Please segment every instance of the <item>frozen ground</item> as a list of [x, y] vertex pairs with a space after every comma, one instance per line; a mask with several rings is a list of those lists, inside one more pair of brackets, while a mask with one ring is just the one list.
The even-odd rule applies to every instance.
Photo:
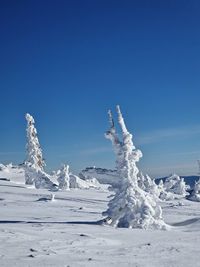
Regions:
[[0, 178], [8, 178], [12, 181], [6, 181], [0, 180], [0, 266], [17, 266], [21, 267], [26, 266], [57, 266], [61, 267], [86, 266], [104, 266], [159, 267], [200, 266], [199, 251], [200, 253], [200, 203], [192, 202], [185, 200], [178, 200], [162, 203], [165, 221], [173, 226], [170, 231], [152, 231], [121, 229], [116, 229], [106, 226], [99, 225], [98, 221], [102, 219], [101, 212], [106, 209], [107, 203], [108, 192], [91, 189], [89, 190], [73, 190], [65, 192], [55, 192], [55, 201], [49, 201], [51, 193], [46, 190], [39, 190], [28, 188], [23, 184], [24, 180], [23, 175], [16, 170], [15, 174], [5, 173], [0, 172]]

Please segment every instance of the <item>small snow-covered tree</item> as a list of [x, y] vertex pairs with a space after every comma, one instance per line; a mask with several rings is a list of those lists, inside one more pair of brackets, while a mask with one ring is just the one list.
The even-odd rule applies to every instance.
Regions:
[[160, 191], [157, 184], [156, 184], [154, 179], [152, 179], [149, 175], [145, 174], [144, 176], [142, 172], [139, 172], [138, 177], [138, 186], [143, 190], [149, 193], [156, 199], [158, 199], [160, 194]]
[[58, 178], [57, 178], [59, 185], [59, 189], [64, 190], [69, 190], [70, 186], [70, 180], [69, 165], [63, 165], [58, 175]]
[[117, 171], [121, 181], [118, 187], [119, 188], [115, 188], [115, 194], [114, 198], [110, 200], [107, 211], [102, 214], [107, 217], [104, 222], [115, 227], [137, 228], [150, 229], [166, 229], [167, 227], [162, 218], [162, 211], [160, 205], [159, 207], [150, 194], [141, 189], [138, 185], [138, 175], [139, 171], [136, 164], [142, 156], [141, 151], [136, 149], [134, 145], [132, 139], [132, 135], [128, 131], [121, 113], [119, 106], [117, 106], [118, 122], [122, 131], [122, 141], [119, 141], [115, 128], [114, 123], [111, 112], [109, 110], [109, 119], [111, 126], [110, 130], [106, 132], [106, 138], [110, 139], [113, 145], [116, 156], [117, 157], [116, 162]]
[[200, 194], [200, 178], [196, 183], [195, 181], [194, 191], [195, 193]]
[[170, 176], [166, 179], [166, 180], [164, 184], [164, 188], [166, 192], [169, 192], [173, 194], [182, 195], [184, 198], [187, 194], [187, 189], [188, 187], [185, 182], [184, 179], [179, 176], [175, 174], [174, 174]]
[[184, 180], [184, 178], [181, 178], [174, 186], [173, 191], [174, 193], [180, 195], [184, 196], [184, 197], [188, 194], [186, 190], [187, 188], [187, 186]]
[[191, 193], [191, 194], [188, 198], [188, 199], [193, 201], [200, 202], [200, 179], [196, 182], [195, 183], [194, 188]]
[[165, 180], [164, 187], [166, 191], [171, 192], [173, 193], [173, 189], [180, 180], [180, 177], [178, 175], [174, 174], [171, 175]]
[[158, 186], [159, 190], [163, 190], [164, 188], [164, 184], [162, 178], [159, 182]]

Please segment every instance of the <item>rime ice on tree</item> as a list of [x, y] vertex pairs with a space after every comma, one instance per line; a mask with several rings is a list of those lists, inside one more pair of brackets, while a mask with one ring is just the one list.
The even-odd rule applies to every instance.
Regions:
[[155, 182], [154, 178], [153, 180], [149, 175], [145, 174], [144, 176], [142, 172], [139, 172], [138, 177], [138, 186], [143, 190], [151, 194], [155, 200], [159, 200], [160, 190]]
[[200, 179], [196, 182], [195, 183], [194, 190], [193, 188], [191, 195], [187, 198], [192, 201], [200, 202]]
[[26, 114], [27, 126], [27, 146], [26, 144], [27, 152], [27, 156], [26, 163], [28, 163], [28, 165], [38, 170], [43, 170], [45, 165], [44, 158], [43, 160], [42, 152], [37, 135], [37, 131], [34, 124], [35, 124], [34, 118], [29, 114]]
[[36, 189], [37, 188], [44, 188], [51, 189], [55, 188], [55, 186], [50, 179], [50, 176], [44, 172], [44, 168], [45, 164], [42, 154], [42, 152], [37, 135], [37, 131], [34, 124], [35, 124], [34, 118], [29, 114], [26, 114], [27, 126], [27, 143], [26, 147], [27, 151], [27, 157], [25, 163], [25, 182], [30, 185], [35, 184]]
[[182, 195], [184, 197], [188, 194], [186, 190], [187, 188], [186, 184], [184, 180], [184, 178], [180, 178], [180, 179], [175, 185], [173, 191], [175, 194]]
[[59, 185], [59, 189], [64, 190], [69, 190], [70, 186], [70, 181], [69, 170], [69, 166], [67, 165], [63, 165], [58, 175], [58, 178], [57, 178]]
[[[169, 176], [166, 180], [164, 184], [164, 191], [165, 189], [166, 193], [170, 193], [180, 195], [182, 195], [184, 198], [187, 194], [187, 186], [183, 178], [179, 178], [181, 177], [173, 173], [173, 175]], [[173, 197], [172, 194], [171, 196]]]
[[[192, 190], [191, 195], [187, 197], [188, 199], [193, 201], [200, 202], [200, 177], [198, 181], [195, 181], [194, 189]], [[198, 162], [199, 169], [198, 176], [200, 176], [200, 160], [196, 161]]]
[[114, 122], [111, 112], [109, 110], [109, 120], [111, 124], [110, 130], [106, 132], [106, 138], [110, 139], [113, 145], [116, 156], [116, 165], [119, 176], [121, 180], [119, 187], [114, 189], [116, 193], [113, 199], [109, 202], [107, 211], [102, 214], [105, 216], [107, 216], [105, 220], [106, 223], [115, 227], [137, 228], [148, 229], [166, 229], [167, 227], [162, 218], [162, 212], [161, 207], [156, 204], [151, 195], [139, 188], [138, 183], [138, 175], [139, 171], [136, 164], [142, 156], [141, 151], [136, 149], [134, 145], [133, 146], [132, 135], [128, 131], [121, 113], [119, 106], [117, 106], [118, 122], [122, 131], [122, 141], [120, 141], [116, 133]]
[[35, 175], [33, 171], [33, 170], [38, 171], [43, 171], [45, 164], [42, 154], [42, 152], [37, 135], [37, 131], [34, 124], [35, 124], [34, 118], [29, 114], [27, 113], [25, 117], [27, 121], [27, 130], [26, 128], [27, 136], [27, 143], [26, 147], [27, 151], [27, 157], [25, 163], [26, 169], [25, 176], [26, 184], [30, 184], [30, 185], [34, 183]]

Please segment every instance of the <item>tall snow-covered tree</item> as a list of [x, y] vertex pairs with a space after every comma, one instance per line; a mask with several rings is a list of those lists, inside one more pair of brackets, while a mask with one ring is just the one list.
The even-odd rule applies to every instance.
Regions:
[[45, 162], [43, 158], [42, 151], [38, 138], [37, 133], [37, 131], [35, 127], [35, 123], [34, 119], [30, 114], [26, 114], [27, 126], [27, 130], [26, 128], [27, 134], [27, 146], [26, 144], [27, 154], [26, 163], [28, 163], [28, 164], [36, 169], [43, 170], [45, 166]]
[[27, 136], [27, 145], [26, 143], [27, 156], [25, 162], [25, 180], [26, 184], [32, 185], [34, 183], [35, 175], [35, 171], [40, 171], [42, 172], [44, 170], [45, 162], [43, 158], [42, 151], [37, 135], [37, 131], [35, 127], [35, 123], [34, 119], [31, 115], [27, 113], [25, 117], [27, 121], [27, 130], [26, 128]]
[[112, 226], [117, 227], [152, 229], [166, 229], [167, 227], [162, 218], [162, 211], [160, 206], [155, 201], [150, 194], [141, 189], [138, 185], [138, 176], [139, 170], [136, 164], [142, 156], [142, 152], [136, 149], [132, 140], [132, 136], [127, 129], [119, 107], [117, 105], [118, 122], [122, 132], [122, 141], [120, 141], [117, 135], [112, 115], [109, 110], [109, 120], [111, 125], [110, 129], [106, 133], [106, 138], [110, 139], [113, 145], [116, 156], [116, 168], [121, 181], [117, 189], [115, 187], [115, 194], [114, 198], [110, 200], [107, 211], [102, 214], [106, 216], [105, 223]]
[[69, 165], [63, 165], [58, 175], [58, 178], [57, 178], [59, 185], [59, 189], [64, 190], [69, 190], [70, 188], [70, 180]]

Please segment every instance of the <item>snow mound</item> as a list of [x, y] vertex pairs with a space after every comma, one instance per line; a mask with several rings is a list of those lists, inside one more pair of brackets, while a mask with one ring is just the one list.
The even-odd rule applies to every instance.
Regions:
[[43, 197], [38, 199], [37, 202], [44, 202], [55, 201], [55, 196], [56, 195], [52, 194], [49, 196]]
[[90, 186], [88, 182], [83, 180], [77, 176], [76, 175], [70, 174], [70, 179], [69, 184], [70, 182], [70, 188], [77, 189], [89, 189], [90, 187]]
[[19, 184], [24, 184], [25, 176], [24, 170], [23, 167], [15, 165], [14, 165], [11, 163], [7, 165], [0, 164], [0, 176], [1, 180], [5, 180], [13, 182]]

